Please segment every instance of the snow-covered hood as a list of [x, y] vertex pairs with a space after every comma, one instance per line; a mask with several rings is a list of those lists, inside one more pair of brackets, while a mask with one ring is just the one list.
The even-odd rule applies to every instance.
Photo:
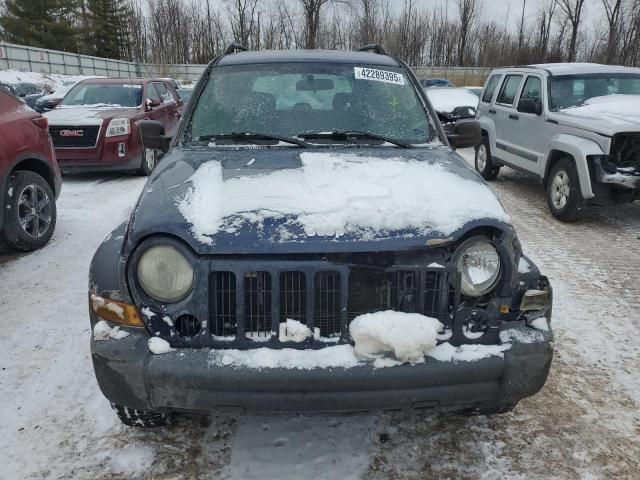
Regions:
[[487, 225], [508, 228], [509, 219], [499, 202], [485, 183], [460, 157], [444, 147], [406, 150], [392, 148], [340, 150], [326, 149], [305, 150], [296, 148], [189, 151], [176, 149], [165, 158], [147, 184], [132, 217], [129, 234], [130, 247], [152, 234], [167, 234], [181, 238], [200, 254], [328, 252], [351, 251], [400, 250], [425, 247], [427, 240], [456, 238], [473, 227]]
[[440, 113], [452, 113], [456, 108], [463, 107], [473, 108], [471, 116], [475, 115], [476, 110], [480, 99], [466, 88], [438, 87], [425, 89], [426, 94], [435, 110]]
[[101, 125], [106, 120], [117, 117], [122, 117], [133, 118], [140, 113], [138, 108], [114, 107], [99, 105], [87, 106], [75, 107], [59, 106], [43, 115], [48, 118], [49, 124], [54, 126], [81, 125]]
[[586, 101], [585, 105], [564, 109], [550, 114], [550, 118], [559, 122], [560, 124], [588, 130], [610, 136], [620, 132], [640, 131], [640, 95], [610, 95], [599, 97], [595, 97]]

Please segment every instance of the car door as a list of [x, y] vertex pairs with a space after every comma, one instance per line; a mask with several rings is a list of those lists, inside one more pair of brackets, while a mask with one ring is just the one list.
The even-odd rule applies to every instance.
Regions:
[[494, 104], [493, 109], [495, 113], [496, 136], [495, 149], [492, 153], [495, 157], [516, 168], [523, 169], [527, 171], [531, 170], [531, 163], [522, 159], [522, 158], [514, 153], [517, 148], [514, 138], [519, 128], [518, 119], [518, 115], [515, 107], [515, 103], [522, 86], [524, 75], [523, 73], [510, 73], [505, 76]]
[[[534, 74], [528, 74], [526, 78], [516, 104], [515, 118], [511, 118], [513, 127], [509, 132], [509, 139], [511, 146], [511, 153], [516, 156], [526, 166], [527, 170], [540, 174], [540, 170], [544, 153], [547, 147], [547, 142], [543, 140], [548, 138], [548, 130], [553, 126], [545, 121], [542, 111], [544, 101], [543, 82], [541, 76]], [[519, 107], [521, 99], [533, 100], [541, 106], [540, 114], [524, 112]]]

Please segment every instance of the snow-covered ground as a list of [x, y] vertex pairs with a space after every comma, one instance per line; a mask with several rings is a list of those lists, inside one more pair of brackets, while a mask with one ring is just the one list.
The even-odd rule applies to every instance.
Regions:
[[549, 381], [541, 393], [520, 403], [513, 413], [489, 418], [399, 413], [359, 416], [241, 416], [224, 412], [208, 417], [184, 416], [170, 428], [143, 430], [122, 427], [97, 388], [90, 359], [86, 293], [88, 268], [94, 249], [130, 210], [145, 181], [133, 176], [108, 174], [65, 176], [57, 229], [49, 246], [35, 253], [16, 255], [0, 250], [0, 423], [0, 479], [98, 479], [107, 478], [130, 479], [303, 479], [556, 478], [640, 478], [640, 341], [635, 335], [640, 326], [640, 205], [592, 210], [583, 221], [574, 225], [559, 224], [548, 212], [542, 189], [526, 177], [505, 168], [493, 186], [518, 232], [526, 252], [551, 279], [555, 290], [554, 326], [556, 334], [556, 354]]

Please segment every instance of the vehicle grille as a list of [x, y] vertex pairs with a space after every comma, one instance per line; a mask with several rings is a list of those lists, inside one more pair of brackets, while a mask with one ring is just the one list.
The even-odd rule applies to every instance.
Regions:
[[618, 168], [634, 168], [640, 171], [640, 133], [622, 133], [620, 134], [616, 134], [613, 138], [610, 150], [609, 163]]
[[[315, 261], [311, 266], [305, 263], [300, 270], [281, 268], [277, 265], [258, 270], [243, 271], [241, 265], [233, 264], [233, 270], [213, 271], [209, 279], [209, 332], [214, 340], [240, 342], [270, 340], [275, 345], [280, 323], [290, 319], [299, 321], [313, 330], [317, 328], [322, 338], [338, 337], [344, 341], [348, 340], [348, 325], [357, 315], [387, 310], [393, 310], [411, 313], [419, 313], [436, 318], [446, 324], [457, 300], [454, 289], [449, 285], [452, 272], [444, 268], [374, 268], [337, 265]], [[314, 343], [311, 338], [308, 343]]]
[[55, 147], [64, 148], [91, 148], [96, 147], [100, 126], [49, 126], [49, 132], [52, 138]]

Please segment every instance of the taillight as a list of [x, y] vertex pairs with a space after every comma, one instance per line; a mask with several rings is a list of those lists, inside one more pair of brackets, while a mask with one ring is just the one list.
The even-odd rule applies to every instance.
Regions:
[[40, 116], [42, 117], [37, 117], [32, 119], [33, 123], [35, 123], [37, 126], [46, 131], [48, 130], [48, 120], [46, 117]]

